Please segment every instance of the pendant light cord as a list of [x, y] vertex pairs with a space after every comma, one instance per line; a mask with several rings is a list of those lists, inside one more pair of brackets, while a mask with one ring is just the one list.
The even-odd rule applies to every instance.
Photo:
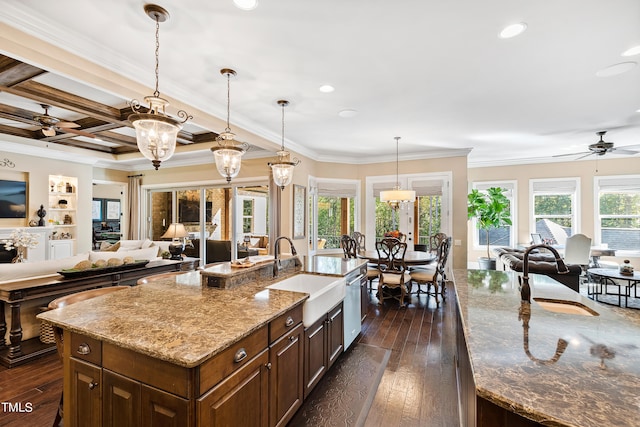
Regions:
[[281, 104], [282, 108], [282, 124], [281, 147], [281, 151], [285, 151], [284, 144], [284, 139], [285, 125], [285, 121], [284, 117], [285, 113], [284, 112], [286, 104], [284, 103]]
[[400, 137], [395, 137], [396, 143], [396, 186], [398, 189], [400, 188], [399, 183], [399, 148], [398, 150], [399, 141]]
[[159, 92], [159, 50], [160, 46], [159, 39], [159, 20], [157, 16], [155, 20], [156, 22], [155, 45], [155, 86], [154, 97], [159, 97], [160, 93]]
[[229, 123], [230, 114], [230, 73], [227, 73], [227, 126], [225, 130], [225, 132], [230, 132], [230, 121]]

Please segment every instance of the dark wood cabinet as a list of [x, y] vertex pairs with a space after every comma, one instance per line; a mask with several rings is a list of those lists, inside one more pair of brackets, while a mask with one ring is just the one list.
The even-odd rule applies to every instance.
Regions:
[[65, 426], [68, 422], [69, 427], [85, 427], [102, 426], [102, 369], [94, 365], [74, 358], [70, 358], [70, 391], [68, 399], [74, 404], [65, 404]]
[[301, 406], [304, 398], [303, 388], [304, 382], [303, 378], [304, 356], [304, 329], [302, 323], [298, 323], [295, 328], [270, 346], [270, 385], [269, 398], [270, 426], [284, 426]]
[[[189, 407], [190, 404], [188, 400], [144, 384], [141, 384], [141, 425], [143, 427], [182, 427], [186, 425], [192, 425], [193, 419], [190, 414]], [[114, 427], [121, 425], [117, 423]]]
[[344, 321], [343, 317], [343, 305], [340, 303], [324, 316], [317, 321], [312, 325], [305, 329], [304, 336], [304, 352], [305, 356], [304, 373], [304, 394], [305, 398], [318, 383], [343, 351], [344, 346], [343, 325]]
[[103, 420], [104, 426], [122, 427], [135, 427], [141, 425], [141, 383], [109, 371], [104, 369], [103, 376]]
[[268, 409], [269, 405], [268, 392], [268, 381], [269, 377], [267, 366], [269, 359], [269, 353], [266, 349], [244, 366], [236, 371], [197, 400], [197, 410], [199, 421], [198, 425], [207, 427], [241, 425], [264, 427], [268, 427]]
[[328, 349], [327, 358], [327, 369], [331, 367], [344, 350], [344, 319], [343, 304], [341, 303], [327, 314], [327, 330], [326, 328]]

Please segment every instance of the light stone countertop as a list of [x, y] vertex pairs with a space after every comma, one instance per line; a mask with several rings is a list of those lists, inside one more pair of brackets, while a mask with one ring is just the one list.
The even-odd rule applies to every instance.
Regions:
[[40, 314], [39, 318], [60, 327], [188, 368], [199, 365], [283, 313], [307, 299], [307, 294], [286, 291], [265, 289], [272, 282], [252, 283], [230, 290], [202, 287], [199, 272], [195, 271], [163, 280], [122, 290]]
[[[521, 304], [516, 272], [469, 270], [454, 270], [459, 308], [478, 395], [502, 407], [545, 425], [555, 426], [610, 427], [637, 426], [640, 419], [640, 316], [637, 310], [613, 308], [593, 301], [544, 276], [533, 274], [530, 280], [532, 298], [541, 297], [579, 302], [596, 311], [600, 316], [588, 316], [556, 313], [545, 310], [535, 301], [531, 302], [528, 336], [529, 349], [525, 349], [524, 320], [519, 315]], [[568, 344], [565, 351], [558, 354], [558, 339], [566, 340]], [[603, 353], [612, 358], [604, 359], [605, 368], [601, 368], [601, 357]]]

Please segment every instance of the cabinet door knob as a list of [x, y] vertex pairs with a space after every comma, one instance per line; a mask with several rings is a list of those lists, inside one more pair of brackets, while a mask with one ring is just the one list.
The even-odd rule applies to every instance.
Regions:
[[288, 316], [286, 320], [285, 325], [286, 326], [288, 327], [293, 325], [294, 323], [294, 321], [291, 316]]
[[270, 362], [266, 364], [265, 367], [269, 370], [273, 369], [272, 368], [272, 363]]
[[290, 336], [289, 340], [292, 342], [296, 340], [296, 336]]
[[85, 343], [83, 343], [78, 346], [77, 353], [81, 355], [86, 355], [90, 354], [91, 350], [89, 345]]
[[236, 353], [234, 357], [234, 361], [237, 363], [241, 362], [243, 360], [247, 357], [247, 353], [245, 349], [244, 348], [240, 348]]
[[99, 383], [91, 381], [88, 385], [88, 387], [91, 391], [92, 390], [99, 385], [97, 384]]

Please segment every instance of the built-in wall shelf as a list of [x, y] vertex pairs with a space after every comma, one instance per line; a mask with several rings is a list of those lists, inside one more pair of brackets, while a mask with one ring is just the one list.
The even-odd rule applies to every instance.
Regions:
[[47, 225], [53, 228], [52, 236], [50, 236], [50, 253], [52, 258], [58, 258], [75, 254], [75, 242], [77, 223], [77, 187], [78, 181], [76, 177], [72, 177], [56, 175], [49, 175], [49, 201], [47, 213]]

